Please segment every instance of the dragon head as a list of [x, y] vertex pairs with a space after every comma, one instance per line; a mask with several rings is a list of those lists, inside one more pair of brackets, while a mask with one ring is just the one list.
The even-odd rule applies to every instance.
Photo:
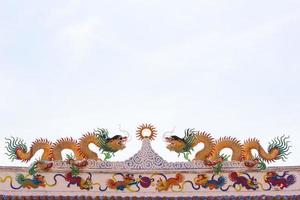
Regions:
[[156, 183], [156, 188], [159, 192], [165, 190], [166, 190], [167, 192], [168, 188], [167, 182], [162, 180], [162, 178], [159, 178]]
[[126, 147], [125, 144], [128, 138], [127, 136], [116, 135], [111, 138], [108, 138], [107, 141], [107, 145], [114, 151], [116, 151], [124, 149]]
[[276, 178], [278, 175], [276, 172], [272, 171], [269, 172], [268, 171], [264, 177], [265, 182], [270, 182], [273, 180], [271, 179], [276, 179]]
[[102, 149], [102, 153], [106, 154], [105, 155], [105, 160], [109, 159], [110, 158], [114, 155], [114, 153], [125, 148], [125, 142], [126, 142], [128, 138], [127, 136], [115, 135], [112, 137], [108, 137], [109, 133], [107, 129], [99, 129], [99, 128], [94, 131], [96, 134], [98, 141], [99, 148]]
[[45, 177], [40, 174], [37, 174], [33, 176], [33, 179], [40, 182], [41, 183], [45, 183]]
[[124, 179], [126, 181], [130, 182], [134, 182], [135, 181], [134, 174], [127, 173], [129, 174], [125, 174]]
[[171, 135], [173, 136], [165, 137], [165, 141], [168, 143], [167, 147], [170, 151], [174, 151], [178, 153], [182, 152], [185, 146], [185, 141], [181, 138], [175, 135]]
[[206, 174], [198, 174], [196, 178], [194, 180], [195, 184], [198, 185], [203, 185], [207, 184], [208, 180], [208, 178]]

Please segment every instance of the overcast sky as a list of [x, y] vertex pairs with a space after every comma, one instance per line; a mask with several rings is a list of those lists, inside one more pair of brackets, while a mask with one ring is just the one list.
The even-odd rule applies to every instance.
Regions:
[[[5, 154], [4, 137], [16, 136], [24, 139], [28, 145], [37, 138], [43, 137], [54, 141], [59, 138], [71, 136], [77, 139], [83, 134], [98, 127], [108, 129], [114, 134], [119, 133], [118, 124], [134, 135], [138, 125], [142, 123], [151, 123], [158, 128], [158, 136], [151, 146], [165, 159], [183, 161], [176, 153], [168, 151], [162, 139], [162, 133], [175, 127], [175, 134], [182, 136], [185, 128], [193, 128], [211, 133], [214, 138], [225, 136], [233, 136], [243, 141], [250, 137], [258, 137], [265, 150], [272, 138], [285, 134], [289, 135], [292, 142], [292, 153], [286, 163], [278, 161], [276, 165], [299, 165], [300, 143], [300, 51], [300, 1], [211, 1], [97, 1], [8, 1], [0, 0], [0, 148], [0, 165], [24, 165], [19, 162], [11, 163]], [[141, 143], [134, 136], [124, 151], [118, 152], [113, 160], [125, 160], [138, 151]]]

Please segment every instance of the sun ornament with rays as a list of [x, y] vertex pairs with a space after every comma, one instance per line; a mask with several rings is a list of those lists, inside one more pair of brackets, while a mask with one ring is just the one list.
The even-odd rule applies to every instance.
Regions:
[[150, 140], [154, 140], [157, 135], [157, 131], [155, 127], [151, 124], [141, 124], [141, 125], [137, 127], [136, 135], [139, 140], [144, 140], [146, 138]]

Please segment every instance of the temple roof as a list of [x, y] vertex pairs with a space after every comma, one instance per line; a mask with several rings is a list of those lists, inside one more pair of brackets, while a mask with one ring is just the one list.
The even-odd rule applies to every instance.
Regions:
[[[169, 199], [173, 200], [230, 199], [299, 199], [300, 191], [300, 167], [267, 167], [263, 169], [251, 167], [247, 160], [226, 161], [225, 157], [220, 156], [216, 160], [198, 159], [197, 155], [193, 161], [177, 162], [169, 162], [165, 160], [152, 148], [151, 143], [155, 138], [156, 130], [154, 126], [145, 124], [138, 128], [137, 135], [142, 142], [141, 149], [126, 161], [103, 161], [94, 157], [86, 157], [78, 160], [68, 154], [67, 160], [60, 159], [35, 161], [29, 168], [11, 167], [0, 167], [0, 200], [21, 199], [30, 200], [37, 199], [66, 200], [101, 199], [105, 200], [110, 199], [123, 200]], [[114, 155], [114, 148], [110, 148], [103, 142], [114, 140], [115, 145], [121, 144], [128, 137], [117, 135], [109, 138], [106, 129], [99, 129], [101, 140], [103, 146], [102, 152], [107, 160]], [[184, 158], [188, 160], [192, 150], [191, 137], [203, 137], [212, 140], [209, 134], [204, 133], [195, 133], [188, 129], [185, 134], [186, 145], [190, 145], [188, 150], [184, 149]], [[277, 148], [287, 152], [289, 148], [287, 140], [285, 143], [285, 136], [273, 141], [271, 148]], [[16, 147], [20, 152], [20, 148], [25, 147], [21, 140], [9, 139], [8, 151], [13, 152]], [[240, 143], [234, 138], [226, 137], [217, 141], [221, 144], [225, 142], [234, 143], [238, 146], [237, 152], [241, 152]], [[176, 136], [165, 137], [171, 145], [183, 140]], [[74, 139], [62, 139], [57, 142], [77, 144]], [[83, 138], [95, 138], [100, 135], [87, 134]], [[47, 140], [37, 140], [33, 145], [39, 143], [47, 143]], [[150, 130], [150, 134], [143, 134], [144, 129]], [[258, 143], [257, 140], [249, 140], [248, 143]], [[166, 147], [171, 150], [172, 146]], [[176, 142], [172, 141], [175, 137]]]

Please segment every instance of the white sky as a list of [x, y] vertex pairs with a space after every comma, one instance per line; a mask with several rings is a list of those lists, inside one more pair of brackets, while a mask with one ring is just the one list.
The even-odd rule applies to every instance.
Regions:
[[[133, 134], [140, 123], [153, 123], [159, 131], [158, 139], [153, 143], [153, 148], [168, 161], [184, 160], [165, 148], [166, 144], [161, 140], [162, 133], [176, 126], [175, 134], [182, 136], [185, 128], [193, 128], [209, 132], [216, 138], [223, 136], [234, 136], [243, 141], [250, 137], [258, 137], [266, 149], [270, 140], [283, 134], [290, 135], [292, 142], [292, 153], [286, 163], [278, 162], [277, 165], [299, 165], [300, 134], [300, 36], [300, 1], [193, 1], [41, 1], [1, 1], [0, 10], [0, 152], [1, 157], [0, 165], [23, 165], [19, 162], [11, 163], [4, 154], [4, 137], [17, 136], [26, 140], [27, 145], [40, 136], [54, 141], [62, 137], [72, 136], [77, 139], [84, 133], [98, 127], [108, 129], [114, 134], [118, 133], [118, 124]], [[118, 152], [114, 160], [125, 160], [137, 152], [141, 143], [133, 137], [125, 151]]]

